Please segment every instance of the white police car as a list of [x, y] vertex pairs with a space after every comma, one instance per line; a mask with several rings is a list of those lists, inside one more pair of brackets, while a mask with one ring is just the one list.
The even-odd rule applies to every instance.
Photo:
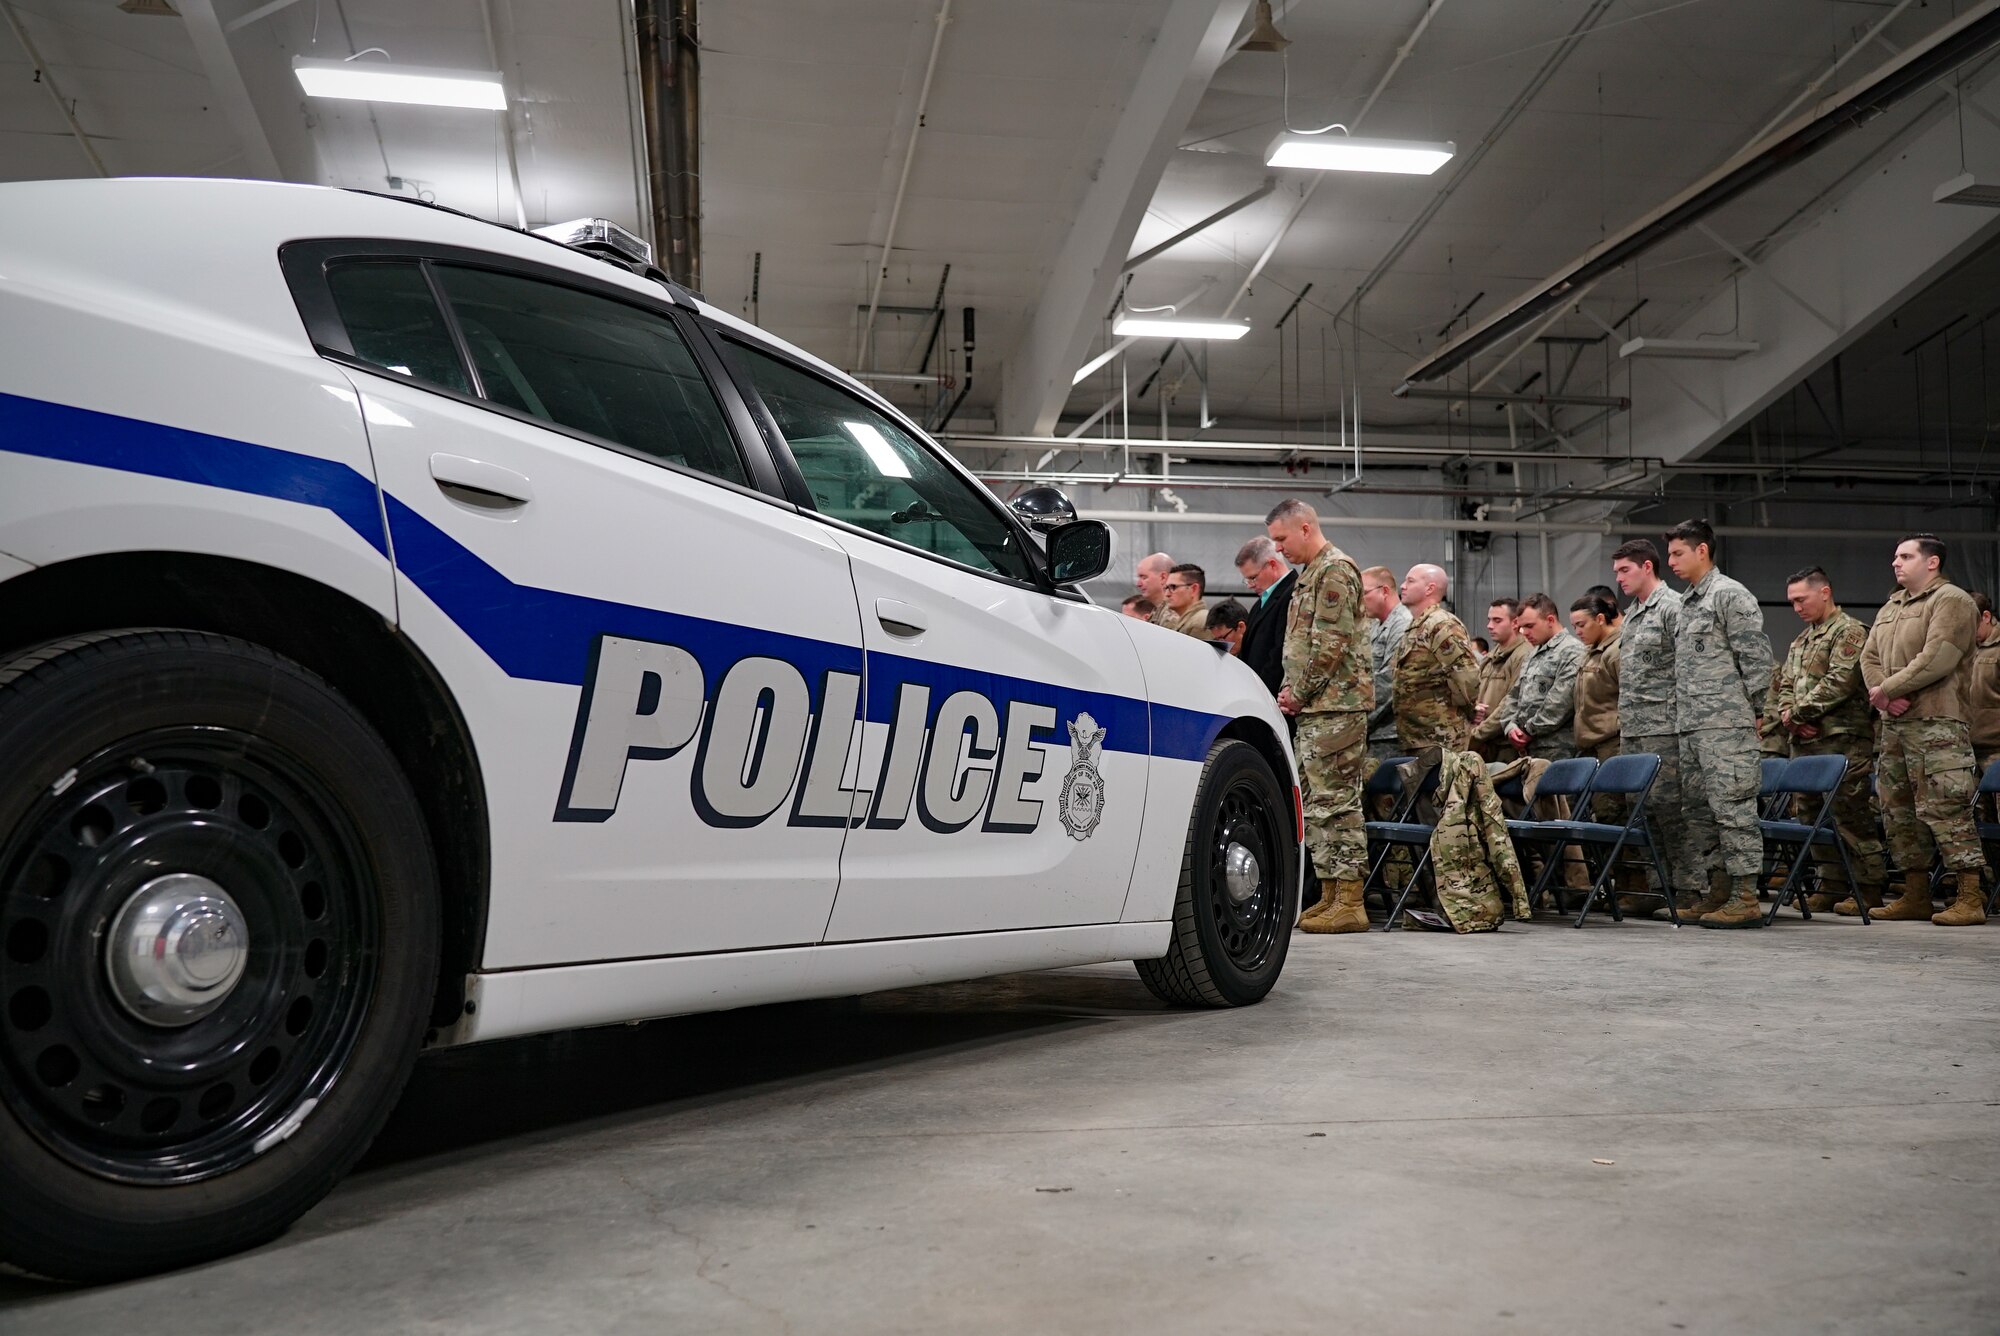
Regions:
[[420, 1046], [1087, 962], [1132, 958], [1155, 994], [1186, 1005], [1253, 1003], [1276, 981], [1298, 904], [1299, 817], [1286, 729], [1254, 675], [1195, 640], [1138, 625], [1063, 588], [1109, 563], [1110, 531], [1086, 520], [1051, 529], [1044, 544], [893, 408], [847, 377], [632, 265], [437, 209], [350, 192], [245, 181], [127, 180], [0, 185], [0, 1260], [84, 1280], [189, 1262], [271, 1237], [326, 1192], [380, 1128]]

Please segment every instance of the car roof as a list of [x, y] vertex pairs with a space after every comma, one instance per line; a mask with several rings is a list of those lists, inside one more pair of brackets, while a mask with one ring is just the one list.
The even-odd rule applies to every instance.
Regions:
[[[691, 305], [687, 289], [668, 290], [655, 281], [543, 237], [419, 201], [321, 186], [216, 178], [115, 178], [0, 183], [0, 284], [91, 297], [143, 313], [148, 307], [172, 329], [198, 328], [213, 338], [275, 344], [296, 352], [305, 332], [274, 260], [286, 242], [316, 238], [367, 238], [459, 246], [561, 269], [650, 298]], [[877, 397], [839, 369], [707, 302], [691, 303], [708, 318], [811, 364], [873, 400]]]

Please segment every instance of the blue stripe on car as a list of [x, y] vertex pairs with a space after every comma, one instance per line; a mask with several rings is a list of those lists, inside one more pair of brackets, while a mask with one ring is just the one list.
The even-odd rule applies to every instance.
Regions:
[[[412, 509], [345, 463], [91, 410], [0, 393], [0, 451], [68, 461], [311, 505], [329, 510], [386, 557], [385, 511], [398, 568], [510, 677], [581, 686], [594, 637], [605, 634], [681, 645], [702, 663], [711, 695], [731, 663], [760, 654], [793, 663], [817, 691], [826, 671], [862, 672], [861, 648], [516, 583]], [[1013, 701], [1051, 706], [1063, 720], [1088, 711], [1106, 730], [1106, 749], [1200, 762], [1228, 719], [1219, 715], [898, 655], [877, 653], [867, 695], [867, 718], [891, 723], [900, 682], [930, 686], [933, 709], [954, 691], [974, 690], [1001, 705]]]

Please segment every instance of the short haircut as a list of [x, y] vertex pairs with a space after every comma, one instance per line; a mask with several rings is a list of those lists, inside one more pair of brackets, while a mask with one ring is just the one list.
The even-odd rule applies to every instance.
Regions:
[[1248, 621], [1248, 613], [1242, 604], [1233, 599], [1228, 599], [1210, 608], [1207, 615], [1207, 627], [1211, 630], [1229, 630]]
[[1521, 600], [1510, 597], [1500, 597], [1490, 601], [1489, 610], [1494, 607], [1506, 607], [1509, 617], [1518, 618], [1523, 606]]
[[1691, 547], [1706, 544], [1712, 559], [1716, 551], [1715, 536], [1712, 526], [1702, 519], [1688, 519], [1672, 527], [1664, 536], [1668, 543], [1678, 540]]
[[1611, 602], [1615, 605], [1617, 601], [1617, 593], [1610, 585], [1598, 584], [1589, 587], [1585, 592], [1584, 597], [1600, 597]]
[[1389, 567], [1377, 565], [1366, 568], [1361, 573], [1364, 588], [1368, 587], [1371, 582], [1386, 584], [1393, 587], [1397, 584], [1393, 571]]
[[1915, 542], [1921, 555], [1925, 557], [1937, 557], [1942, 568], [1947, 554], [1947, 547], [1944, 541], [1931, 533], [1914, 533], [1905, 536], [1898, 544]]
[[1279, 555], [1275, 542], [1268, 537], [1260, 535], [1246, 542], [1238, 551], [1235, 558], [1235, 564], [1239, 569], [1247, 565], [1260, 568]]
[[1803, 583], [1816, 588], [1830, 587], [1830, 579], [1822, 567], [1814, 565], [1802, 569], [1792, 574], [1786, 581], [1786, 586]]
[[1288, 498], [1275, 506], [1266, 516], [1266, 525], [1281, 522], [1309, 521], [1316, 524], [1318, 520], [1317, 512], [1307, 503], [1297, 498]]
[[1124, 599], [1120, 608], [1129, 608], [1150, 618], [1157, 609], [1156, 605], [1143, 596], [1135, 594]]
[[1205, 592], [1205, 572], [1201, 566], [1191, 563], [1181, 563], [1173, 566], [1169, 573], [1186, 576], [1198, 589]]
[[1529, 596], [1522, 601], [1523, 608], [1534, 608], [1542, 615], [1550, 617], [1557, 617], [1559, 613], [1557, 606], [1552, 598], [1545, 593], [1538, 593]]
[[1989, 614], [1993, 612], [1993, 601], [1986, 593], [1974, 591], [1972, 597], [1979, 612]]
[[1613, 551], [1612, 558], [1614, 563], [1620, 560], [1630, 561], [1635, 565], [1650, 564], [1656, 577], [1660, 574], [1663, 561], [1659, 547], [1649, 539], [1633, 539], [1622, 544]]
[[1490, 652], [1490, 645], [1484, 636], [1473, 636], [1470, 642], [1482, 653]]
[[1615, 620], [1618, 610], [1615, 600], [1593, 590], [1575, 600], [1570, 606], [1570, 611], [1583, 611], [1591, 615], [1603, 617], [1607, 621]]

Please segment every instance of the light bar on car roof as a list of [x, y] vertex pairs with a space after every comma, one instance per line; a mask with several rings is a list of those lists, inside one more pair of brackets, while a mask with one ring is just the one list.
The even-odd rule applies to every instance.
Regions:
[[652, 263], [652, 249], [650, 244], [635, 234], [611, 221], [603, 218], [583, 218], [530, 229], [536, 234], [572, 247], [605, 247], [643, 266]]

